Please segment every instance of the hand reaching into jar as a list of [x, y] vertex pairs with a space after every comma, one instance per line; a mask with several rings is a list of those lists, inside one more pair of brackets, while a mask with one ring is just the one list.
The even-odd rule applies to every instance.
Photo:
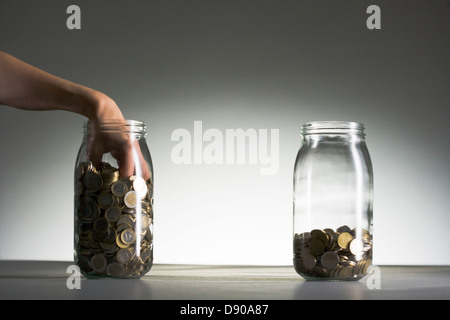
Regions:
[[131, 140], [127, 133], [114, 130], [97, 130], [106, 123], [119, 125], [127, 123], [121, 111], [113, 99], [101, 92], [69, 81], [55, 76], [28, 64], [6, 53], [0, 51], [0, 104], [26, 110], [40, 111], [49, 110], [63, 110], [73, 112], [84, 116], [89, 119], [88, 125], [95, 129], [88, 139], [88, 155], [93, 163], [100, 163], [103, 154], [109, 152], [117, 161], [121, 176], [132, 176], [136, 170], [142, 171], [142, 176], [146, 181], [150, 176], [149, 169], [141, 153], [138, 142]]

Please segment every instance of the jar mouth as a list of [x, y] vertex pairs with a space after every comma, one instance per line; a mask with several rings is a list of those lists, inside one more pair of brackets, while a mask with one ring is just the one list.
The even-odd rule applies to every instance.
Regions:
[[142, 135], [146, 134], [146, 127], [145, 122], [137, 120], [133, 120], [127, 119], [123, 120], [113, 119], [105, 119], [101, 120], [89, 120], [85, 121], [83, 128], [85, 133], [92, 129], [97, 131], [106, 132], [124, 132], [138, 134], [142, 134]]
[[325, 121], [315, 121], [305, 122], [302, 126], [302, 135], [317, 134], [358, 134], [363, 135], [365, 129], [363, 124], [359, 122], [347, 121], [342, 121], [329, 120]]

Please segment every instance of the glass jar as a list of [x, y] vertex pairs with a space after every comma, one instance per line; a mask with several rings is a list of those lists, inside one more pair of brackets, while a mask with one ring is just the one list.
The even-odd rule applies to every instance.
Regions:
[[366, 144], [363, 124], [355, 122], [333, 121], [306, 122], [302, 126], [302, 145], [297, 155], [294, 172], [293, 227], [293, 264], [297, 273], [307, 280], [357, 280], [366, 275], [372, 259], [373, 173], [370, 156]]
[[117, 121], [94, 121], [90, 120], [85, 123], [82, 143], [79, 149], [75, 166], [74, 227], [74, 258], [82, 273], [88, 278], [108, 277], [119, 278], [140, 278], [152, 268], [153, 258], [153, 170], [151, 157], [145, 140], [146, 127], [144, 122], [131, 120]]

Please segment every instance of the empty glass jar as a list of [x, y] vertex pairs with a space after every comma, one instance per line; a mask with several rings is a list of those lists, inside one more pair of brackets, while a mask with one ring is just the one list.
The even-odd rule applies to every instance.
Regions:
[[362, 123], [339, 121], [317, 121], [304, 123], [302, 127], [302, 145], [297, 155], [294, 172], [293, 227], [293, 260], [295, 269], [305, 280], [358, 280], [367, 274], [367, 270], [372, 261], [372, 227], [373, 205], [373, 172], [370, 156], [365, 140], [364, 127]]
[[82, 144], [79, 149], [75, 165], [74, 230], [74, 258], [83, 275], [89, 278], [107, 277], [122, 278], [139, 278], [146, 274], [152, 266], [153, 260], [153, 168], [150, 153], [146, 144], [146, 127], [144, 122], [131, 120], [119, 121], [90, 121], [85, 122]]

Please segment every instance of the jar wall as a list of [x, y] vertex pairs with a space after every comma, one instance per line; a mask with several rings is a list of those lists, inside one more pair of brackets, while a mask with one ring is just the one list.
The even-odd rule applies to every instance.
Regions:
[[150, 153], [145, 140], [145, 123], [128, 120], [126, 124], [109, 123], [105, 126], [91, 126], [87, 124], [75, 165], [74, 190], [74, 258], [82, 273], [89, 278], [107, 277], [122, 278], [140, 278], [151, 269], [153, 261], [153, 168]]
[[294, 170], [294, 228], [293, 232], [294, 266], [297, 272], [306, 279], [319, 280], [356, 280], [365, 275], [372, 258], [372, 226], [373, 176], [372, 167], [361, 124], [340, 122], [339, 123], [327, 122], [327, 126], [321, 126], [322, 123], [313, 123], [318, 130], [304, 130], [302, 145], [298, 153]]

